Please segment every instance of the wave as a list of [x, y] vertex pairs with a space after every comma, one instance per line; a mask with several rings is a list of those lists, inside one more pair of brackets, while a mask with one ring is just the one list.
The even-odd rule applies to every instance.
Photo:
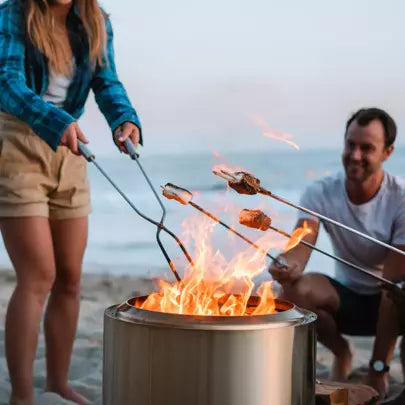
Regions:
[[155, 240], [151, 240], [150, 242], [125, 242], [119, 243], [115, 242], [109, 243], [94, 243], [92, 244], [94, 248], [98, 249], [107, 250], [120, 250], [124, 251], [131, 250], [143, 250], [152, 249], [156, 248], [157, 244]]

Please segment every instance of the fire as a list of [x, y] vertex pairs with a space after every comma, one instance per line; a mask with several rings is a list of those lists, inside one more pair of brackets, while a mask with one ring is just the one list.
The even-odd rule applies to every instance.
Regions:
[[263, 132], [263, 136], [283, 142], [287, 144], [297, 150], [301, 149], [296, 143], [292, 141], [293, 137], [290, 133], [278, 132], [272, 129], [268, 124], [262, 117], [258, 116], [251, 116], [251, 120], [253, 124], [261, 128]]
[[297, 246], [304, 237], [312, 232], [311, 228], [308, 225], [307, 221], [304, 221], [303, 227], [300, 227], [294, 230], [284, 250], [286, 252]]
[[[253, 278], [267, 268], [266, 257], [262, 252], [250, 247], [236, 255], [228, 261], [219, 250], [214, 249], [211, 239], [216, 224], [209, 219], [198, 216], [186, 221], [187, 235], [193, 242], [195, 251], [193, 255], [195, 267], [186, 269], [185, 275], [182, 281], [171, 283], [160, 280], [160, 291], [150, 294], [144, 302], [138, 302], [135, 306], [148, 310], [178, 314], [193, 315], [226, 316], [236, 316], [269, 314], [275, 312], [275, 299], [270, 281], [262, 283], [257, 292], [259, 296], [257, 305], [253, 306], [248, 302], [254, 289]], [[270, 247], [271, 239], [266, 235], [257, 242], [267, 251]]]
[[212, 171], [221, 172], [221, 170], [223, 170], [227, 172], [234, 173], [239, 172], [243, 172], [251, 174], [252, 173], [248, 170], [238, 166], [228, 163], [217, 163], [219, 164], [214, 164], [212, 168]]

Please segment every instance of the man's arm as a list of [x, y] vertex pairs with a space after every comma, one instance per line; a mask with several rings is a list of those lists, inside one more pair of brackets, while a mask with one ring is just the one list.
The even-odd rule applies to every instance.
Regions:
[[[275, 280], [282, 284], [287, 283], [291, 283], [298, 279], [303, 272], [312, 252], [312, 249], [300, 243], [297, 246], [282, 254], [287, 263], [288, 267], [286, 268], [279, 268], [273, 264], [271, 266], [269, 270]], [[311, 230], [311, 232], [304, 237], [303, 240], [314, 245], [317, 239], [319, 231], [319, 221], [312, 219], [299, 219], [294, 229], [296, 229], [304, 226], [304, 221]]]
[[[388, 296], [387, 292], [383, 290], [379, 311], [375, 341], [371, 360], [380, 360], [389, 365], [393, 357], [396, 341], [399, 333], [398, 314], [398, 310], [395, 304]], [[390, 251], [384, 264], [383, 272], [383, 276], [388, 279], [396, 281], [405, 279], [405, 256], [395, 252]], [[369, 376], [370, 384], [381, 391], [383, 387], [383, 381], [385, 376], [370, 370]], [[405, 245], [396, 245], [398, 249], [405, 251]]]

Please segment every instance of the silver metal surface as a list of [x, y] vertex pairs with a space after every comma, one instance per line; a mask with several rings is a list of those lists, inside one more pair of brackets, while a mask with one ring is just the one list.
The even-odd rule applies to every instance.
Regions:
[[315, 324], [316, 316], [289, 303], [277, 300], [276, 305], [279, 313], [269, 315], [234, 317], [188, 316], [154, 312], [138, 309], [133, 306], [135, 298], [121, 305], [108, 308], [105, 312], [104, 327], [103, 405], [135, 404], [140, 405], [313, 405], [315, 401], [315, 355], [316, 347]]

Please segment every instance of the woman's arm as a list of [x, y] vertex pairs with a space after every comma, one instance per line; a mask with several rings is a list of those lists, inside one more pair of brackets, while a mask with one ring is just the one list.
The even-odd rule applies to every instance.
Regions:
[[[122, 84], [118, 78], [114, 59], [113, 32], [110, 20], [106, 17], [107, 43], [107, 48], [103, 66], [97, 65], [91, 86], [95, 95], [95, 98], [99, 108], [105, 117], [110, 127], [113, 132], [125, 122], [133, 122], [138, 128], [141, 133], [141, 125], [136, 112], [132, 105]], [[142, 135], [140, 135], [140, 143], [142, 143]]]
[[24, 17], [22, 7], [18, 2], [11, 1], [0, 8], [0, 109], [18, 118], [28, 124], [34, 132], [47, 142], [54, 151], [60, 143], [60, 139], [65, 130], [75, 119], [66, 112], [45, 101], [27, 86], [26, 81], [24, 62], [25, 58], [25, 48]]

